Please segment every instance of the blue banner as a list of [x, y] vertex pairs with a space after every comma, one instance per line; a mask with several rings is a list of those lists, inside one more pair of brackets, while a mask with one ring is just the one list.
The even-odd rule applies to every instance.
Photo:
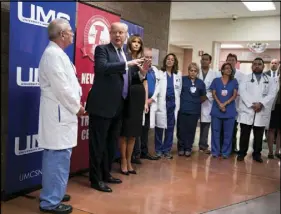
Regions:
[[124, 45], [124, 50], [126, 50], [127, 39], [132, 35], [136, 34], [141, 35], [139, 36], [143, 39], [144, 32], [144, 28], [138, 25], [125, 20], [121, 20], [123, 19], [119, 20], [123, 23], [124, 23], [128, 25], [128, 32], [126, 41]]
[[[38, 74], [38, 68], [40, 59], [48, 43], [49, 43], [47, 29], [48, 23], [54, 19], [59, 18], [64, 18], [69, 20], [73, 29], [75, 29], [76, 9], [76, 2], [10, 2], [10, 22], [9, 67], [9, 101], [8, 130], [8, 138], [6, 156], [6, 173], [5, 194], [11, 194], [26, 189], [34, 187], [41, 184], [41, 179], [42, 149], [38, 148], [38, 144], [37, 140], [38, 134], [38, 128], [40, 93]], [[74, 58], [74, 44], [65, 50], [72, 62]]]

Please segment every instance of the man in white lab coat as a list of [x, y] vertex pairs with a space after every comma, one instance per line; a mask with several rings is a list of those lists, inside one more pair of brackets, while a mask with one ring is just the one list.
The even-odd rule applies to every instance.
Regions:
[[48, 25], [48, 33], [50, 41], [43, 54], [39, 66], [39, 80], [41, 92], [39, 118], [39, 147], [43, 148], [42, 171], [42, 188], [40, 196], [40, 209], [42, 212], [57, 213], [71, 213], [73, 208], [60, 202], [70, 200], [70, 196], [65, 194], [69, 175], [70, 165], [70, 159], [73, 147], [77, 146], [77, 131], [78, 121], [77, 116], [84, 114], [84, 108], [80, 105], [81, 88], [76, 77], [76, 71], [74, 66], [65, 52], [64, 49], [73, 43], [73, 38], [74, 34], [68, 21], [64, 19], [55, 19]]
[[252, 154], [254, 160], [261, 163], [264, 161], [261, 157], [263, 135], [265, 127], [269, 123], [271, 110], [272, 106], [276, 93], [275, 84], [274, 86], [273, 80], [263, 73], [264, 66], [264, 62], [262, 58], [256, 58], [252, 64], [252, 69], [253, 73], [245, 75], [239, 88], [240, 94], [239, 108], [238, 117], [238, 121], [240, 124], [241, 131], [240, 140], [240, 148], [237, 160], [242, 162], [247, 154], [249, 143], [250, 136], [252, 128], [254, 132], [254, 141], [253, 148], [254, 150]]
[[203, 102], [201, 107], [200, 128], [200, 132], [199, 149], [207, 154], [210, 154], [210, 150], [207, 148], [209, 147], [208, 142], [208, 137], [211, 121], [211, 117], [210, 113], [212, 108], [213, 100], [212, 93], [210, 89], [209, 88], [211, 84], [214, 79], [220, 76], [220, 73], [212, 70], [210, 67], [210, 65], [212, 61], [212, 56], [207, 53], [206, 53], [202, 55], [201, 60], [201, 68], [199, 72], [199, 78], [205, 82], [207, 94], [206, 95], [208, 99]]

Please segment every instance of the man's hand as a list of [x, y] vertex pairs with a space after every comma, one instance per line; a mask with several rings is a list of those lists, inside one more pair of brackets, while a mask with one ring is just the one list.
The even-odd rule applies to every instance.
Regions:
[[150, 98], [147, 100], [147, 104], [150, 106], [152, 104], [153, 100], [154, 99]]
[[81, 106], [77, 114], [75, 114], [79, 117], [82, 116], [85, 112], [85, 110], [83, 106]]
[[256, 112], [260, 112], [261, 111], [263, 106], [262, 103], [256, 103], [258, 102], [254, 103], [253, 102], [252, 109]]
[[140, 58], [142, 59], [135, 59], [127, 62], [128, 67], [136, 66], [140, 66], [144, 61], [144, 58]]

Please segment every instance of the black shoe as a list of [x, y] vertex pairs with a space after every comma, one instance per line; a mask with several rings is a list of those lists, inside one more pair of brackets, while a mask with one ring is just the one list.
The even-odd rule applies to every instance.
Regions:
[[135, 170], [128, 170], [128, 173], [133, 174], [137, 174]]
[[[71, 197], [70, 195], [65, 194], [62, 200], [62, 202], [66, 202], [70, 201]], [[43, 200], [39, 199], [40, 202]]]
[[268, 154], [268, 159], [274, 159], [274, 155], [272, 154]]
[[263, 159], [260, 157], [253, 157], [253, 160], [257, 161], [255, 162], [263, 163]]
[[132, 157], [131, 163], [138, 164], [142, 164], [142, 161], [141, 163], [140, 158], [138, 158], [134, 157], [133, 159]]
[[275, 154], [276, 157], [280, 159], [281, 159], [281, 154]]
[[120, 169], [120, 173], [124, 175], [127, 175], [128, 177], [129, 173], [128, 171], [122, 171], [122, 169]]
[[112, 189], [105, 184], [105, 183], [101, 181], [102, 182], [100, 182], [97, 184], [93, 184], [92, 182], [91, 187], [92, 188], [93, 188], [99, 191], [106, 192], [112, 192]]
[[244, 161], [244, 156], [238, 155], [237, 160], [238, 161]]
[[110, 178], [104, 180], [104, 182], [108, 183], [117, 184], [123, 183], [122, 182], [120, 179], [116, 178], [115, 178], [111, 176], [112, 177], [108, 177]]
[[141, 155], [142, 160], [143, 159], [154, 160], [159, 160], [160, 158], [161, 157], [151, 155], [149, 154], [143, 154], [145, 155]]
[[73, 209], [71, 205], [60, 204], [59, 206], [52, 210], [42, 209], [44, 208], [39, 207], [40, 211], [46, 213], [62, 214], [67, 214], [71, 213]]

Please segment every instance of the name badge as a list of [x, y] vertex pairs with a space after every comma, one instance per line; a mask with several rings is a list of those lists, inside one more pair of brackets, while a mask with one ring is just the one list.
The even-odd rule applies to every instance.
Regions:
[[269, 90], [268, 84], [264, 84], [263, 87], [263, 95], [267, 95]]
[[195, 93], [196, 91], [196, 87], [193, 86], [191, 87], [190, 88], [191, 93]]
[[227, 96], [228, 92], [227, 90], [222, 90], [221, 95], [223, 96]]

